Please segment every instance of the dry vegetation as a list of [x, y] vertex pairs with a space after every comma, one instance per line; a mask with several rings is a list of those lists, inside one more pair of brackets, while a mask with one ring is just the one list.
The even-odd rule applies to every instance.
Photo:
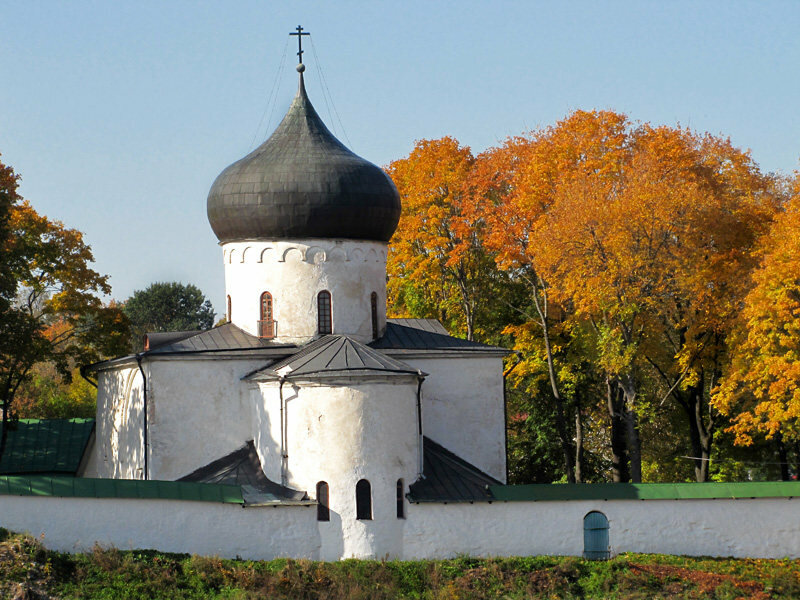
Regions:
[[623, 555], [601, 563], [565, 557], [534, 557], [499, 559], [460, 558], [440, 561], [347, 561], [324, 563], [301, 560], [245, 561], [160, 553], [152, 551], [125, 551], [97, 548], [89, 554], [69, 555], [48, 551], [34, 539], [0, 530], [0, 598], [26, 599], [73, 598], [122, 599], [166, 599], [215, 598], [238, 599], [374, 599], [573, 598], [609, 598], [632, 599], [675, 598], [797, 598], [800, 594], [800, 560], [709, 559], [650, 555]]

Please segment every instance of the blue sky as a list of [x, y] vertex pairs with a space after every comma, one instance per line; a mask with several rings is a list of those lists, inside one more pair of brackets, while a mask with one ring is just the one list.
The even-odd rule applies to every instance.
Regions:
[[[296, 42], [287, 35], [300, 23], [312, 34], [313, 44], [304, 43], [308, 93], [326, 123], [353, 151], [380, 165], [409, 154], [415, 140], [451, 135], [478, 152], [526, 130], [554, 123], [576, 109], [614, 109], [636, 120], [684, 126], [730, 137], [735, 145], [749, 149], [763, 170], [789, 173], [798, 168], [800, 149], [800, 3], [796, 2], [362, 2], [255, 2], [52, 2], [0, 2], [0, 158], [23, 176], [21, 191], [41, 213], [83, 231], [95, 254], [97, 270], [110, 274], [114, 298], [123, 299], [153, 282], [177, 280], [198, 285], [222, 313], [224, 292], [221, 252], [205, 218], [206, 195], [216, 175], [263, 140], [282, 117], [296, 90]], [[328, 109], [324, 96], [329, 90], [334, 109]]]

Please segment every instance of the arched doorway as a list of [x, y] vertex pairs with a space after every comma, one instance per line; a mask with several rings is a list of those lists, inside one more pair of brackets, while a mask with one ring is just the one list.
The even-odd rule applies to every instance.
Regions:
[[584, 550], [583, 554], [584, 558], [592, 560], [604, 560], [610, 558], [609, 541], [609, 530], [608, 519], [602, 512], [596, 511], [592, 511], [585, 515], [583, 523], [584, 537]]

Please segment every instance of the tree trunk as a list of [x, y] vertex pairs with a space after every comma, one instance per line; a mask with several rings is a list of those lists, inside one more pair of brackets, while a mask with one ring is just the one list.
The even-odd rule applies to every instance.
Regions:
[[7, 436], [9, 421], [8, 423], [10, 404], [8, 394], [4, 394], [2, 405], [2, 426], [0, 434], [0, 460], [2, 459], [7, 443]]
[[641, 444], [636, 413], [628, 408], [626, 408], [625, 413], [626, 437], [630, 467], [630, 481], [634, 483], [641, 483], [642, 478], [641, 469]]
[[775, 442], [777, 447], [780, 463], [781, 481], [791, 481], [790, 475], [787, 449], [780, 431], [775, 436]]
[[583, 429], [582, 416], [580, 404], [577, 404], [575, 414], [575, 429], [576, 433], [575, 440], [575, 483], [583, 483], [582, 473], [583, 453]]
[[636, 386], [633, 374], [628, 374], [618, 381], [623, 391], [625, 407], [624, 405], [624, 412], [627, 448], [630, 467], [630, 478], [633, 483], [641, 483], [641, 442], [639, 433], [637, 416], [635, 412]]
[[628, 482], [630, 480], [628, 466], [623, 415], [624, 406], [621, 391], [617, 383], [606, 375], [608, 413], [611, 421], [610, 438], [612, 466], [612, 480], [616, 483]]
[[696, 482], [709, 482], [710, 461], [714, 431], [713, 422], [707, 414], [705, 392], [705, 378], [702, 372], [700, 379], [695, 386], [684, 392], [677, 389], [673, 390], [672, 395], [684, 410], [686, 415]]

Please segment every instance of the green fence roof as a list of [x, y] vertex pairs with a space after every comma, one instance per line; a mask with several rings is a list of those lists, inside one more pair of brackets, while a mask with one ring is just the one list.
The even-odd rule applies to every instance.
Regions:
[[76, 474], [95, 423], [95, 419], [20, 419], [15, 429], [9, 430], [6, 448], [0, 462], [0, 474]]
[[490, 491], [497, 501], [552, 501], [575, 500], [618, 500], [622, 499], [641, 500], [717, 499], [788, 497], [800, 497], [800, 482], [745, 482], [741, 483], [656, 483], [634, 484], [611, 483], [593, 484], [550, 484], [504, 485], [490, 486]]
[[240, 486], [183, 482], [77, 478], [66, 476], [0, 476], [0, 495], [70, 497], [93, 498], [131, 498], [177, 500], [244, 504]]

